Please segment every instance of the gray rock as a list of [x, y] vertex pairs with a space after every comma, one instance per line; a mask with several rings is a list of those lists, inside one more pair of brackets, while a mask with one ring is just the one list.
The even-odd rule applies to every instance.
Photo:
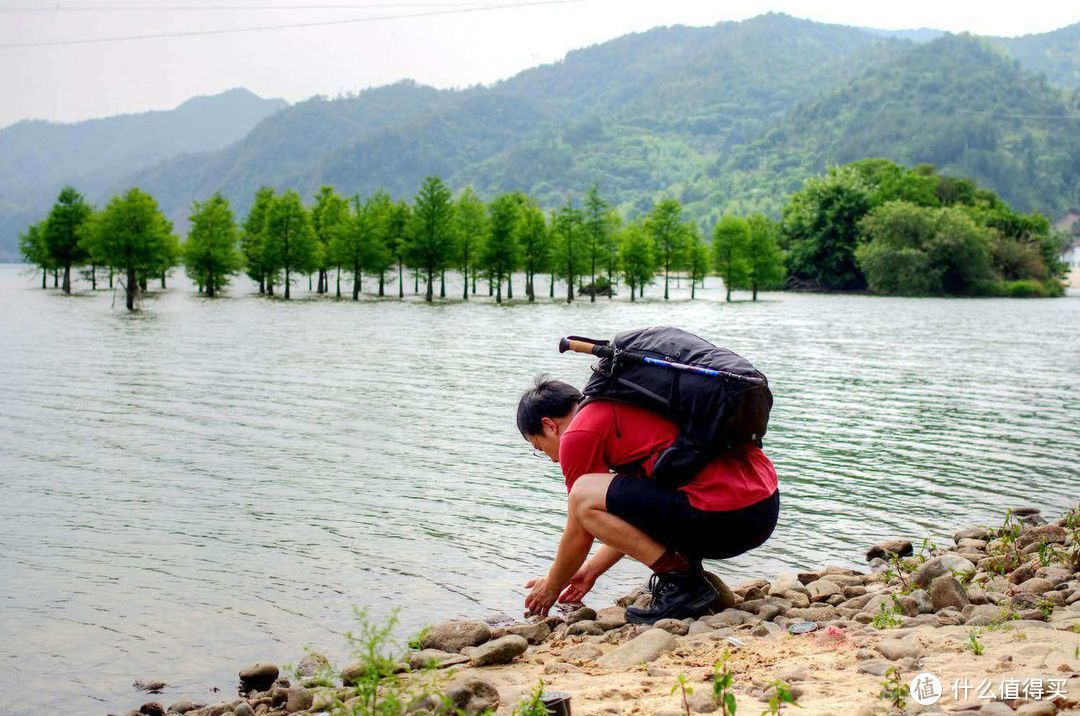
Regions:
[[911, 542], [906, 540], [889, 540], [873, 546], [866, 552], [866, 560], [870, 561], [876, 558], [889, 558], [894, 554], [900, 557], [904, 557], [913, 554], [913, 547]]
[[508, 635], [497, 639], [493, 640], [475, 648], [471, 655], [470, 665], [478, 667], [505, 664], [509, 663], [525, 652], [528, 647], [528, 642], [524, 637], [513, 635]]
[[579, 644], [567, 648], [563, 650], [561, 655], [563, 659], [570, 661], [592, 661], [602, 656], [603, 652], [601, 648], [593, 644]]
[[700, 688], [696, 690], [687, 697], [687, 703], [692, 713], [713, 713], [719, 709], [719, 704], [716, 700], [711, 689]]
[[701, 634], [710, 633], [715, 630], [711, 625], [699, 619], [694, 621], [689, 625], [687, 633], [688, 636], [695, 636]]
[[768, 592], [769, 596], [782, 596], [786, 592], [797, 592], [807, 596], [809, 593], [807, 589], [798, 578], [798, 573], [786, 573], [779, 576], [775, 582], [773, 582]]
[[311, 679], [325, 672], [331, 668], [329, 660], [321, 654], [315, 653], [308, 653], [297, 663], [296, 672], [297, 676], [301, 679]]
[[1039, 594], [1050, 591], [1054, 589], [1054, 583], [1047, 579], [1036, 577], [1032, 577], [1017, 586], [1017, 591], [1022, 593]]
[[256, 712], [247, 702], [243, 702], [233, 708], [233, 712], [234, 716], [256, 716]]
[[915, 585], [925, 589], [936, 578], [954, 571], [965, 572], [975, 570], [976, 566], [970, 561], [956, 555], [944, 555], [932, 558], [920, 565], [911, 578]]
[[544, 666], [543, 673], [550, 674], [579, 673], [583, 669], [573, 664], [558, 662], [549, 663]]
[[523, 637], [531, 644], [538, 644], [543, 642], [551, 633], [551, 626], [546, 622], [542, 621], [534, 624], [517, 624], [509, 626], [505, 628], [507, 634], [511, 634]]
[[567, 616], [566, 621], [566, 625], [572, 625], [578, 622], [585, 621], [595, 621], [597, 617], [597, 613], [594, 609], [587, 607], [581, 607]]
[[625, 608], [616, 606], [598, 610], [595, 621], [606, 631], [619, 628], [626, 624]]
[[489, 640], [491, 636], [491, 627], [482, 621], [468, 620], [458, 620], [441, 623], [435, 626], [425, 635], [421, 642], [421, 648], [426, 649], [436, 649], [448, 652], [460, 652], [465, 646], [476, 646]]
[[286, 702], [286, 710], [290, 713], [310, 709], [313, 703], [313, 696], [312, 692], [305, 688], [297, 686], [288, 689], [288, 694]]
[[1017, 546], [1021, 548], [1034, 544], [1038, 544], [1044, 542], [1052, 544], [1065, 544], [1068, 536], [1068, 531], [1063, 527], [1056, 525], [1049, 524], [1035, 527], [1025, 530], [1017, 540]]
[[676, 636], [682, 636], [687, 634], [689, 629], [688, 625], [677, 619], [668, 618], [658, 620], [653, 626], [658, 629], [662, 629]]
[[661, 629], [651, 628], [622, 646], [617, 648], [599, 659], [599, 663], [605, 666], [616, 668], [634, 667], [640, 664], [654, 661], [662, 654], [675, 648], [677, 643], [674, 637], [669, 633]]
[[165, 709], [163, 705], [157, 702], [149, 702], [144, 704], [139, 708], [138, 713], [142, 714], [145, 716], [165, 716]]
[[859, 662], [858, 668], [858, 672], [868, 674], [874, 676], [883, 676], [885, 672], [891, 666], [887, 662], [872, 660]]
[[708, 571], [704, 571], [704, 575], [716, 591], [717, 596], [711, 608], [718, 611], [734, 607], [739, 600], [728, 586], [718, 576], [713, 573]]
[[279, 671], [278, 667], [274, 664], [269, 662], [257, 662], [247, 667], [239, 672], [239, 678], [242, 686], [246, 691], [257, 690], [265, 690], [272, 686], [274, 682], [278, 677]]
[[1017, 716], [1053, 716], [1057, 713], [1057, 709], [1051, 701], [1039, 701], [1022, 705], [1016, 711]]
[[444, 692], [453, 707], [462, 711], [468, 716], [477, 716], [487, 710], [494, 711], [499, 707], [499, 694], [497, 688], [489, 681], [474, 677], [470, 677], [457, 682]]
[[987, 541], [992, 537], [991, 532], [985, 527], [979, 526], [975, 526], [957, 532], [954, 536], [954, 540], [957, 544], [964, 539], [969, 539]]
[[793, 606], [797, 608], [804, 608], [810, 606], [810, 597], [806, 592], [793, 590], [786, 590], [780, 594], [781, 597], [792, 603]]
[[718, 614], [710, 615], [702, 618], [703, 621], [714, 628], [719, 628], [732, 626], [736, 626], [754, 619], [747, 612], [737, 609], [728, 609]]
[[183, 714], [196, 709], [204, 707], [202, 704], [197, 704], [189, 700], [182, 700], [170, 705], [167, 710], [167, 713], [178, 713]]
[[410, 667], [414, 670], [422, 669], [430, 666], [437, 669], [447, 668], [456, 665], [469, 662], [469, 657], [462, 654], [452, 653], [434, 649], [425, 649], [411, 654], [408, 660]]
[[953, 577], [944, 575], [934, 578], [929, 593], [931, 603], [934, 611], [951, 607], [961, 611], [969, 602], [963, 586]]
[[842, 593], [840, 587], [833, 582], [826, 579], [818, 579], [806, 585], [809, 592], [810, 601], [815, 602], [823, 602], [834, 596], [840, 596], [842, 599]]
[[884, 639], [874, 646], [877, 651], [888, 660], [894, 661], [908, 657], [916, 657], [921, 656], [923, 652], [922, 648], [913, 642], [903, 639], [895, 638], [893, 639]]
[[583, 635], [589, 635], [598, 636], [604, 634], [604, 630], [596, 621], [590, 620], [582, 620], [571, 623], [568, 627], [566, 633], [568, 636]]

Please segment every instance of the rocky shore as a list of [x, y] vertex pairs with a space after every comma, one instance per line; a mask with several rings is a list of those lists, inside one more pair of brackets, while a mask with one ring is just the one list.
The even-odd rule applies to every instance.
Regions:
[[569, 693], [574, 715], [724, 713], [735, 702], [738, 713], [858, 714], [931, 713], [1032, 716], [1080, 712], [1080, 508], [1048, 520], [1035, 507], [1010, 510], [1001, 525], [961, 528], [948, 544], [897, 539], [870, 547], [866, 572], [835, 566], [752, 580], [731, 588], [715, 578], [718, 595], [713, 614], [694, 620], [664, 620], [650, 627], [625, 623], [624, 606], [648, 601], [649, 595], [640, 590], [599, 611], [582, 605], [559, 615], [516, 624], [507, 617], [446, 622], [427, 629], [406, 648], [388, 642], [389, 630], [367, 624], [354, 639], [356, 662], [337, 670], [324, 658], [311, 652], [287, 673], [271, 662], [251, 665], [239, 673], [239, 696], [214, 704], [148, 702], [132, 714], [182, 713], [191, 716], [277, 716], [287, 714], [542, 714], [540, 690]]

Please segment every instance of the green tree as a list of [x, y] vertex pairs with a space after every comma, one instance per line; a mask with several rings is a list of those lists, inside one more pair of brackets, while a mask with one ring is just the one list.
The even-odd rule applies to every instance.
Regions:
[[487, 219], [484, 204], [470, 187], [466, 187], [461, 193], [455, 203], [454, 218], [457, 252], [457, 265], [463, 275], [463, 299], [468, 300], [470, 284], [470, 271], [472, 271], [472, 292], [475, 296], [476, 289], [475, 282], [476, 266], [481, 250], [484, 236], [487, 230]]
[[749, 233], [745, 256], [747, 264], [746, 286], [752, 291], [752, 298], [756, 302], [759, 289], [770, 288], [780, 285], [784, 276], [783, 255], [779, 247], [779, 228], [777, 224], [760, 213], [755, 213], [746, 218]]
[[855, 169], [843, 167], [831, 169], [826, 177], [807, 180], [802, 190], [791, 196], [783, 211], [782, 230], [788, 253], [788, 269], [791, 276], [819, 288], [835, 290], [857, 290], [866, 287], [865, 278], [855, 260], [855, 249], [859, 232], [859, 222], [873, 207], [871, 189]]
[[159, 209], [153, 197], [137, 188], [132, 188], [122, 195], [113, 197], [102, 212], [99, 220], [93, 223], [98, 236], [95, 240], [99, 245], [104, 262], [122, 273], [125, 277], [126, 308], [133, 311], [141, 283], [140, 278], [159, 274], [162, 266], [169, 262], [169, 255], [177, 239], [172, 233], [172, 225]]
[[[378, 276], [378, 295], [382, 298], [385, 294], [385, 274], [393, 266], [395, 258], [391, 246], [391, 232], [394, 227], [395, 206], [389, 194], [383, 190], [378, 190], [364, 204], [370, 240], [366, 244], [362, 262], [368, 272]], [[357, 214], [361, 213], [358, 206]]]
[[27, 263], [40, 267], [42, 271], [42, 289], [47, 289], [47, 278], [49, 270], [53, 269], [54, 265], [45, 240], [45, 232], [47, 220], [43, 220], [29, 226], [19, 237], [19, 251]]
[[698, 283], [702, 283], [709, 270], [709, 249], [702, 238], [698, 227], [694, 224], [689, 224], [687, 236], [686, 264], [691, 284], [691, 300], [696, 299], [696, 288]]
[[65, 294], [71, 294], [71, 266], [80, 264], [86, 257], [84, 246], [80, 241], [84, 224], [89, 218], [93, 210], [85, 201], [82, 195], [70, 186], [65, 186], [61, 191], [46, 220], [44, 232], [45, 243], [53, 265], [63, 269], [63, 278], [62, 289]]
[[642, 223], [635, 221], [625, 225], [620, 230], [619, 253], [621, 261], [623, 276], [630, 289], [631, 301], [636, 301], [635, 294], [654, 277], [657, 263], [653, 254], [653, 242]]
[[265, 254], [265, 237], [266, 220], [275, 196], [272, 189], [264, 186], [257, 190], [254, 201], [242, 226], [241, 237], [241, 251], [244, 261], [244, 269], [249, 278], [258, 283], [260, 295], [266, 293], [268, 286], [271, 294], [273, 284]]
[[403, 298], [404, 294], [403, 269], [408, 243], [408, 233], [411, 222], [412, 210], [406, 202], [400, 201], [394, 204], [387, 210], [386, 225], [386, 240], [387, 248], [397, 265], [398, 271], [399, 298]]
[[318, 271], [317, 294], [328, 293], [329, 270], [333, 262], [333, 257], [331, 248], [337, 235], [348, 230], [351, 218], [347, 201], [338, 195], [332, 186], [322, 186], [315, 197], [315, 204], [311, 210], [311, 220], [316, 239], [316, 267]]
[[650, 212], [645, 221], [645, 228], [654, 243], [655, 257], [663, 268], [664, 278], [664, 300], [669, 299], [669, 279], [671, 270], [678, 270], [683, 263], [687, 231], [681, 220], [682, 207], [678, 200], [670, 197], [659, 202]]
[[218, 291], [226, 285], [230, 277], [238, 273], [242, 260], [237, 244], [238, 232], [233, 213], [227, 199], [218, 192], [205, 202], [193, 202], [190, 218], [191, 227], [183, 247], [183, 259], [187, 273], [209, 297], [214, 297]]
[[523, 267], [526, 275], [526, 293], [530, 302], [535, 302], [535, 275], [539, 272], [547, 270], [551, 252], [550, 234], [544, 213], [531, 199], [520, 211], [517, 231]]
[[580, 274], [583, 260], [582, 212], [573, 206], [572, 201], [568, 199], [558, 212], [553, 223], [554, 240], [553, 271], [565, 279], [567, 283], [567, 303], [574, 301], [574, 284]]
[[433, 301], [433, 279], [435, 273], [444, 270], [453, 257], [454, 242], [452, 221], [453, 207], [450, 191], [438, 177], [428, 177], [415, 197], [406, 255], [412, 266], [426, 274], [426, 290], [425, 301]]
[[294, 190], [288, 190], [273, 199], [266, 216], [264, 254], [268, 268], [267, 277], [283, 274], [284, 297], [287, 301], [291, 296], [292, 273], [309, 274], [316, 269], [318, 256], [317, 242], [308, 211], [304, 207], [298, 193]]
[[[492, 279], [496, 288], [496, 303], [502, 303], [502, 281], [504, 277], [508, 278], [519, 262], [520, 251], [518, 245], [519, 218], [522, 212], [521, 196], [514, 194], [502, 194], [495, 199], [488, 205], [488, 231], [482, 254], [482, 263], [486, 272]], [[507, 298], [512, 298], [512, 290]]]
[[[609, 228], [601, 245], [601, 251], [609, 285], [613, 287], [619, 263], [619, 242], [618, 233], [622, 225], [622, 219], [618, 212], [615, 208], [610, 208], [607, 213], [607, 222]], [[614, 290], [608, 293], [609, 300], [614, 298]]]
[[747, 283], [749, 272], [747, 253], [750, 236], [748, 223], [745, 218], [733, 216], [723, 216], [715, 226], [712, 246], [714, 271], [724, 280], [726, 292], [726, 300], [730, 302], [733, 288]]
[[[335, 232], [331, 238], [330, 249], [338, 266], [344, 266], [352, 275], [352, 300], [358, 301], [362, 286], [362, 273], [366, 267], [366, 262], [371, 252], [370, 245], [373, 239], [374, 225], [374, 214], [371, 203], [361, 203], [357, 196], [353, 201], [354, 208], [345, 231]], [[340, 297], [340, 275], [337, 282], [336, 296]]]
[[[583, 206], [583, 237], [585, 245], [585, 255], [590, 271], [590, 282], [595, 288], [596, 280], [596, 271], [598, 263], [603, 269], [605, 262], [605, 253], [609, 246], [612, 229], [609, 222], [609, 207], [607, 202], [600, 196], [597, 185], [593, 184], [589, 189], [586, 194]], [[593, 289], [590, 293], [590, 302], [595, 302], [597, 292]]]

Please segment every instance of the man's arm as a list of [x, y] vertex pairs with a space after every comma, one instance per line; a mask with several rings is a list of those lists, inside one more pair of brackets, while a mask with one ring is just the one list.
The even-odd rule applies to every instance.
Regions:
[[585, 566], [594, 580], [604, 573], [620, 560], [625, 554], [607, 545], [601, 545], [596, 554], [587, 562]]
[[571, 579], [569, 585], [559, 597], [559, 601], [565, 603], [580, 602], [593, 586], [597, 578], [609, 569], [622, 558], [624, 554], [606, 545], [602, 545], [595, 555], [586, 561]]
[[546, 614], [561, 592], [585, 561], [594, 541], [593, 536], [586, 531], [572, 514], [568, 514], [567, 522], [553, 563], [546, 578], [530, 582], [527, 586], [531, 586], [532, 590], [526, 598], [526, 607], [533, 614]]

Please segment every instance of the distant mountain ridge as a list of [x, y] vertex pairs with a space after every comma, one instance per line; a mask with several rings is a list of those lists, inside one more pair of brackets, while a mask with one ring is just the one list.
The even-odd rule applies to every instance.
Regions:
[[[550, 207], [581, 194], [593, 182], [625, 212], [645, 211], [660, 196], [673, 195], [685, 202], [694, 217], [710, 223], [721, 211], [776, 210], [783, 196], [825, 165], [863, 156], [884, 156], [907, 162], [930, 161], [994, 187], [1023, 208], [1051, 211], [1080, 199], [1068, 130], [1003, 116], [1018, 113], [1010, 102], [1029, 102], [1033, 113], [1075, 113], [1080, 49], [1071, 52], [1080, 24], [1025, 38], [977, 40], [922, 30], [886, 33], [771, 14], [709, 27], [661, 27], [567, 53], [565, 60], [525, 71], [488, 87], [443, 91], [405, 81], [334, 100], [317, 98], [269, 111], [230, 141], [145, 162], [128, 171], [88, 176], [78, 186], [97, 202], [134, 184], [154, 194], [182, 230], [190, 202], [221, 190], [244, 212], [259, 185], [297, 189], [309, 197], [322, 183], [333, 183], [341, 192], [367, 194], [383, 186], [399, 197], [411, 197], [426, 175], [441, 174], [455, 189], [472, 184], [483, 196], [520, 188]], [[13, 174], [3, 151], [4, 129], [0, 141], [0, 256], [10, 257], [15, 237], [34, 216], [13, 217], [4, 178]], [[873, 134], [866, 125], [888, 125], [895, 116], [907, 117], [888, 132]], [[968, 124], [983, 134], [974, 152]], [[966, 137], [969, 145], [957, 156], [950, 148]], [[863, 95], [892, 110], [876, 112]], [[917, 124], [919, 112], [942, 122]]]
[[262, 99], [245, 89], [233, 89], [218, 95], [193, 97], [172, 110], [163, 110], [69, 123], [56, 123], [39, 120], [21, 121], [0, 130], [0, 258], [14, 259], [11, 249], [13, 236], [48, 209], [62, 185], [70, 183], [98, 199], [104, 188], [116, 185], [133, 172], [186, 152], [204, 152], [220, 149], [245, 136], [260, 120], [289, 105], [282, 99]]

